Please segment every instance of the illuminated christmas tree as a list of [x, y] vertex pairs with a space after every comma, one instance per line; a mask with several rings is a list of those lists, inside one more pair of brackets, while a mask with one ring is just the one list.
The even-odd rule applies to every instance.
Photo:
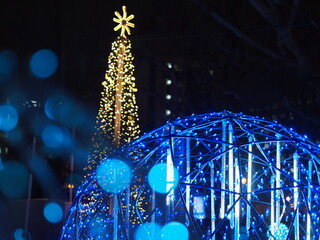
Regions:
[[[143, 197], [131, 196], [130, 189], [135, 189], [140, 187], [139, 183], [131, 183], [131, 170], [125, 162], [117, 159], [121, 147], [127, 143], [138, 137], [140, 132], [138, 123], [138, 110], [135, 97], [136, 89], [133, 75], [134, 69], [133, 62], [133, 57], [131, 53], [131, 43], [125, 34], [131, 35], [129, 27], [135, 27], [129, 21], [133, 19], [133, 15], [127, 16], [125, 5], [123, 8], [123, 17], [116, 11], [114, 21], [119, 24], [113, 29], [116, 31], [121, 30], [120, 35], [112, 44], [112, 51], [108, 58], [108, 67], [103, 84], [103, 89], [100, 102], [100, 106], [96, 121], [95, 131], [92, 140], [92, 145], [89, 156], [86, 179], [77, 192], [69, 212], [62, 232], [61, 239], [122, 239], [128, 233], [130, 224], [137, 224], [137, 218], [134, 214], [134, 206], [129, 202], [138, 198], [143, 202]], [[144, 212], [140, 203], [138, 207], [140, 212]]]
[[126, 7], [123, 5], [123, 17], [117, 12], [114, 14], [118, 17], [113, 19], [118, 25], [113, 29], [116, 31], [121, 30], [120, 35], [112, 44], [111, 52], [108, 58], [108, 69], [105, 75], [105, 79], [102, 84], [103, 88], [99, 111], [96, 120], [95, 132], [92, 139], [92, 145], [86, 169], [89, 173], [105, 158], [109, 156], [114, 150], [138, 137], [140, 132], [138, 122], [138, 108], [136, 102], [135, 94], [137, 90], [135, 86], [134, 69], [133, 60], [134, 58], [131, 53], [131, 43], [125, 34], [131, 35], [129, 27], [134, 27], [134, 24], [129, 22], [134, 18], [134, 15], [127, 16]]

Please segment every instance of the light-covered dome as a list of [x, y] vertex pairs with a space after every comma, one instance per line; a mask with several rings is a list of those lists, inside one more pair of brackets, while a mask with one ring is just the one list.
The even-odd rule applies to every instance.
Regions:
[[189, 239], [307, 239], [320, 239], [320, 199], [319, 174], [320, 162], [319, 158], [320, 148], [307, 139], [284, 127], [277, 123], [255, 117], [227, 112], [200, 115], [195, 115], [185, 118], [179, 118], [141, 137], [125, 149], [128, 158], [134, 159], [135, 168], [132, 175], [139, 178], [132, 180], [140, 185], [132, 193], [137, 199], [132, 202], [142, 227], [144, 223], [163, 226], [171, 222], [178, 222], [184, 225], [188, 231]]
[[78, 191], [66, 222], [61, 239], [124, 239], [145, 240], [230, 239], [234, 240], [257, 239], [290, 239], [319, 240], [320, 236], [320, 158], [320, 148], [305, 137], [301, 136], [277, 123], [255, 117], [225, 111], [181, 118], [169, 122], [163, 126], [141, 137], [125, 147], [116, 155], [117, 159], [106, 159], [94, 172]]

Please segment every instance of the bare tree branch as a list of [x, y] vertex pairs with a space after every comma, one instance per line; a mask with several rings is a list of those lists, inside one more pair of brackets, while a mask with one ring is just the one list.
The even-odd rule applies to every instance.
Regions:
[[242, 32], [241, 30], [229, 22], [224, 19], [212, 9], [210, 9], [204, 4], [198, 0], [188, 0], [194, 3], [199, 5], [204, 11], [208, 13], [218, 22], [227, 28], [231, 31], [239, 38], [243, 40], [261, 51], [266, 54], [277, 60], [285, 60], [280, 56], [270, 49], [263, 45], [262, 45]]
[[[278, 41], [282, 41], [287, 48], [293, 53], [297, 62], [302, 68], [305, 71], [312, 71], [310, 68], [310, 64], [308, 64], [306, 58], [302, 52], [300, 51], [300, 47], [298, 46], [293, 38], [289, 28], [288, 26], [284, 26], [276, 15], [272, 13], [270, 7], [269, 7], [261, 0], [248, 0], [253, 7], [255, 7], [258, 12], [274, 27], [277, 32], [278, 37]], [[298, 1], [295, 1], [295, 4], [298, 4]]]
[[222, 51], [231, 55], [241, 57], [245, 57], [251, 59], [256, 62], [260, 62], [269, 68], [271, 68], [272, 67], [270, 63], [270, 60], [269, 62], [265, 59], [253, 56], [243, 55], [245, 54], [240, 54], [240, 53], [229, 49], [225, 47], [220, 45], [219, 47], [218, 45], [218, 49]]
[[319, 22], [317, 22], [313, 19], [302, 9], [298, 9], [297, 11], [309, 21], [312, 25], [312, 26], [318, 30], [320, 30], [320, 27]]
[[291, 8], [290, 14], [288, 20], [288, 24], [289, 26], [293, 24], [298, 12], [297, 9], [300, 4], [300, 0], [294, 0]]
[[[271, 12], [267, 5], [263, 3], [263, 0], [248, 0], [267, 21], [274, 27], [277, 32], [278, 37], [278, 41], [282, 41], [289, 51], [294, 55], [295, 59], [299, 66], [299, 70], [303, 75], [308, 76], [307, 80], [310, 85], [314, 88], [317, 95], [317, 100], [320, 101], [320, 96], [319, 89], [320, 91], [319, 77], [319, 73], [308, 61], [306, 57], [302, 51], [300, 47], [296, 42], [290, 30], [290, 25], [282, 25], [281, 22], [277, 16]], [[292, 7], [291, 14], [289, 17], [289, 23], [291, 23], [295, 15], [296, 9], [299, 3], [299, 0], [295, 0]]]
[[288, 111], [290, 111], [298, 115], [303, 119], [306, 119], [307, 121], [312, 123], [316, 125], [317, 126], [319, 126], [319, 119], [317, 119], [313, 117], [311, 117], [307, 115], [301, 111], [296, 108], [292, 107], [290, 103], [289, 104], [289, 100], [285, 97], [283, 98], [283, 102], [285, 106], [286, 109], [287, 107]]
[[219, 23], [231, 31], [235, 36], [244, 41], [273, 59], [274, 60], [281, 61], [283, 65], [288, 66], [295, 67], [298, 72], [300, 72], [302, 81], [307, 81], [314, 89], [319, 102], [320, 100], [320, 74], [309, 61], [294, 37], [291, 31], [292, 26], [297, 13], [300, 12], [298, 8], [301, 0], [294, 0], [289, 6], [286, 2], [281, 2], [281, 5], [286, 5], [288, 10], [290, 9], [289, 15], [287, 20], [284, 24], [281, 18], [279, 9], [278, 2], [273, 2], [262, 0], [247, 0], [268, 23], [275, 29], [277, 36], [276, 42], [281, 53], [280, 55], [272, 49], [268, 48], [265, 44], [257, 41], [244, 33], [234, 24], [226, 20], [201, 0], [188, 0], [198, 5], [201, 9], [209, 14]]

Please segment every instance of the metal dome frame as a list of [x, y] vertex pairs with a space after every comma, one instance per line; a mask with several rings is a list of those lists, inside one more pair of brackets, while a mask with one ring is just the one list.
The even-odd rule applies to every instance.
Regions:
[[[119, 213], [108, 217], [104, 224], [112, 225], [114, 216], [121, 221], [115, 235], [109, 231], [110, 238], [98, 238], [102, 239], [132, 239], [137, 228], [146, 223], [156, 223], [162, 225], [175, 221], [184, 224], [189, 232], [189, 239], [232, 239], [236, 240], [255, 239], [303, 239], [307, 240], [320, 239], [320, 172], [320, 148], [305, 137], [275, 122], [242, 114], [225, 111], [176, 119], [145, 135], [123, 148], [119, 155], [121, 159], [126, 159], [131, 163], [133, 176], [131, 186], [119, 194], [102, 193], [109, 197], [113, 195], [118, 195]], [[179, 182], [176, 188], [168, 190], [165, 194], [156, 192], [148, 181], [148, 173], [156, 164], [167, 163], [167, 180], [173, 178], [172, 173], [174, 167], [179, 173]], [[79, 228], [76, 224], [70, 225], [75, 220], [70, 218], [63, 229], [67, 237], [67, 228]], [[83, 187], [78, 190], [78, 198], [88, 192], [88, 188]], [[90, 185], [95, 181], [93, 173]], [[76, 213], [76, 204], [71, 212]], [[98, 184], [92, 189], [99, 189]], [[162, 239], [155, 237], [150, 239]]]

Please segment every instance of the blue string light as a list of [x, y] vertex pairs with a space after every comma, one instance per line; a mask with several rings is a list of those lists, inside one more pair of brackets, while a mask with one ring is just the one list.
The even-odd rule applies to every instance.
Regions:
[[45, 205], [43, 212], [44, 216], [48, 222], [53, 223], [57, 223], [61, 221], [63, 217], [63, 212], [62, 208], [59, 204], [52, 202], [49, 203]]
[[[177, 119], [141, 137], [118, 152], [119, 157], [132, 163], [130, 185], [116, 193], [107, 192], [97, 184], [97, 169], [79, 189], [63, 229], [62, 239], [92, 239], [89, 234], [98, 216], [103, 219], [103, 230], [99, 233], [102, 239], [131, 239], [131, 236], [138, 236], [145, 225], [154, 224], [158, 230], [161, 225], [160, 235], [155, 239], [167, 239], [163, 233], [165, 226], [173, 222], [179, 227], [173, 227], [172, 233], [180, 228], [185, 229], [189, 239], [300, 239], [311, 240], [320, 238], [320, 188], [319, 184], [320, 148], [305, 137], [301, 136], [277, 123], [260, 118], [225, 111], [200, 115]], [[150, 183], [149, 175], [153, 174], [155, 167], [163, 164], [177, 170], [177, 177], [166, 170], [164, 186], [168, 179], [180, 179], [175, 187], [160, 193]], [[117, 236], [113, 236], [113, 220], [115, 216], [113, 198], [117, 193], [118, 221]], [[103, 238], [107, 232], [109, 238]]]

